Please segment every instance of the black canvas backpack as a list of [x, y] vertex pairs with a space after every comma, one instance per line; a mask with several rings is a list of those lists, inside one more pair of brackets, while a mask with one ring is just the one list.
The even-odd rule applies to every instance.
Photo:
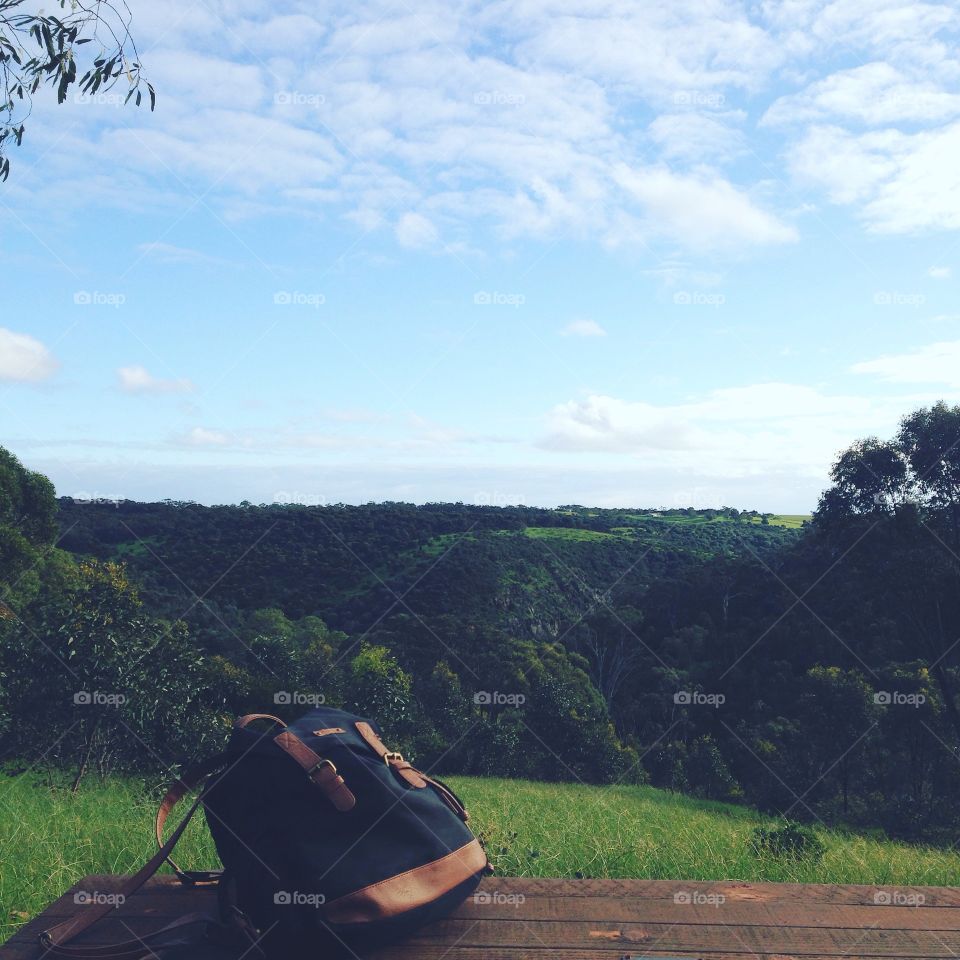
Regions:
[[[218, 883], [219, 920], [198, 914], [186, 915], [144, 940], [108, 945], [65, 945], [112, 909], [109, 903], [93, 905], [40, 935], [42, 945], [54, 955], [84, 959], [136, 960], [171, 945], [192, 941], [183, 935], [200, 924], [212, 939], [271, 958], [332, 957], [395, 941], [424, 923], [447, 914], [472, 893], [489, 866], [485, 853], [467, 825], [467, 813], [457, 796], [442, 782], [420, 772], [382, 743], [376, 723], [339, 710], [320, 706], [288, 726], [274, 716], [254, 713], [237, 720], [226, 752], [185, 772], [166, 794], [156, 817], [158, 852], [120, 891], [125, 898], [139, 888], [166, 860], [184, 884]], [[201, 804], [224, 869], [220, 871], [182, 871], [169, 856], [193, 813]], [[164, 842], [162, 828], [173, 805], [202, 783], [199, 795], [181, 823]]]

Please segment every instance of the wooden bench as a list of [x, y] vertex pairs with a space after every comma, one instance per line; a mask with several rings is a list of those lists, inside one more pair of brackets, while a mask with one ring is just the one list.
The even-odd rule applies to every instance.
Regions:
[[[711, 960], [754, 958], [955, 958], [960, 956], [960, 892], [951, 888], [844, 886], [835, 885], [625, 880], [575, 880], [490, 877], [452, 917], [423, 929], [413, 940], [368, 955], [377, 960], [614, 960], [619, 957], [700, 957]], [[158, 929], [173, 918], [196, 909], [215, 912], [215, 894], [208, 888], [185, 888], [168, 876], [159, 876], [80, 940], [126, 939]], [[77, 891], [108, 894], [120, 883], [118, 877], [88, 876], [19, 931], [0, 950], [0, 960], [38, 960], [43, 954], [35, 937], [52, 922], [85, 908], [74, 901]], [[178, 951], [177, 958], [237, 960], [222, 948], [201, 947]]]

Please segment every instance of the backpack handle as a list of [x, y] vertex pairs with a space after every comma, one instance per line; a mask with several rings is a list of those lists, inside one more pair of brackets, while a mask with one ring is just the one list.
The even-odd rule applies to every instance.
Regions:
[[239, 717], [233, 724], [234, 729], [243, 729], [254, 721], [262, 719], [267, 719], [284, 728], [288, 725], [282, 720], [274, 715], [263, 713], [252, 713]]

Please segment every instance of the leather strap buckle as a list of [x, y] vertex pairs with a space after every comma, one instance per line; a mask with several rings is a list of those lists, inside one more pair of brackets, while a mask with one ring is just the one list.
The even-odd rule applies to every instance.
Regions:
[[402, 754], [398, 752], [388, 752], [383, 755], [384, 762], [388, 765], [392, 762], [401, 763], [405, 762]]
[[335, 776], [337, 775], [337, 768], [329, 759], [323, 758], [306, 770], [306, 775], [309, 780], [313, 781], [313, 776], [315, 772], [325, 765], [329, 765], [331, 773]]

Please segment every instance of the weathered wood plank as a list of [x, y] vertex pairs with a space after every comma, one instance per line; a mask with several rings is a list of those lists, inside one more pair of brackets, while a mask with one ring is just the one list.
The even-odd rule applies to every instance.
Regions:
[[[679, 903], [669, 900], [621, 900], [608, 897], [551, 899], [541, 897], [510, 904], [492, 898], [488, 903], [470, 899], [457, 910], [457, 917], [519, 923], [531, 921], [579, 921], [620, 923], [679, 923], [690, 925], [790, 926], [857, 929], [863, 927], [941, 931], [960, 931], [960, 909], [839, 904], [752, 902], [724, 902], [714, 906], [701, 902]], [[171, 917], [196, 909], [215, 911], [215, 895], [197, 891], [176, 896], [173, 892], [154, 892], [136, 896], [116, 912], [118, 918]], [[55, 907], [43, 912], [48, 922], [73, 915], [77, 908], [71, 900], [60, 899]]]
[[[920, 897], [924, 907], [960, 908], [960, 889], [951, 887], [846, 885], [785, 883], [753, 883], [735, 880], [715, 881], [648, 880], [583, 880], [552, 878], [495, 877], [485, 878], [479, 889], [508, 896], [522, 893], [527, 899], [544, 898], [597, 898], [653, 900], [673, 900], [677, 892], [684, 891], [707, 895], [724, 895], [727, 902], [744, 901], [863, 905], [874, 907], [877, 892], [889, 894], [893, 905], [913, 909], [904, 901]], [[113, 893], [118, 888], [122, 878], [112, 875], [92, 875], [83, 879], [47, 909], [57, 908], [81, 888]], [[138, 898], [160, 890], [186, 891], [173, 875], [161, 875], [150, 881]]]
[[[641, 880], [585, 881], [490, 877], [483, 882], [478, 897], [470, 899], [453, 916], [428, 927], [406, 943], [371, 955], [371, 960], [559, 960], [668, 955], [730, 960], [761, 956], [767, 960], [849, 958], [932, 960], [960, 956], [960, 895], [953, 889], [924, 887], [895, 888], [786, 884], [749, 884], [732, 881], [709, 883]], [[155, 931], [180, 914], [199, 909], [215, 913], [215, 892], [210, 888], [186, 888], [168, 876], [158, 878], [76, 942], [115, 941]], [[42, 955], [35, 939], [40, 931], [83, 908], [73, 901], [76, 890], [105, 895], [117, 891], [121, 877], [86, 877], [0, 948], [0, 960], [37, 960]], [[200, 947], [195, 960], [231, 960], [228, 953]], [[889, 902], [876, 902], [879, 889]]]

